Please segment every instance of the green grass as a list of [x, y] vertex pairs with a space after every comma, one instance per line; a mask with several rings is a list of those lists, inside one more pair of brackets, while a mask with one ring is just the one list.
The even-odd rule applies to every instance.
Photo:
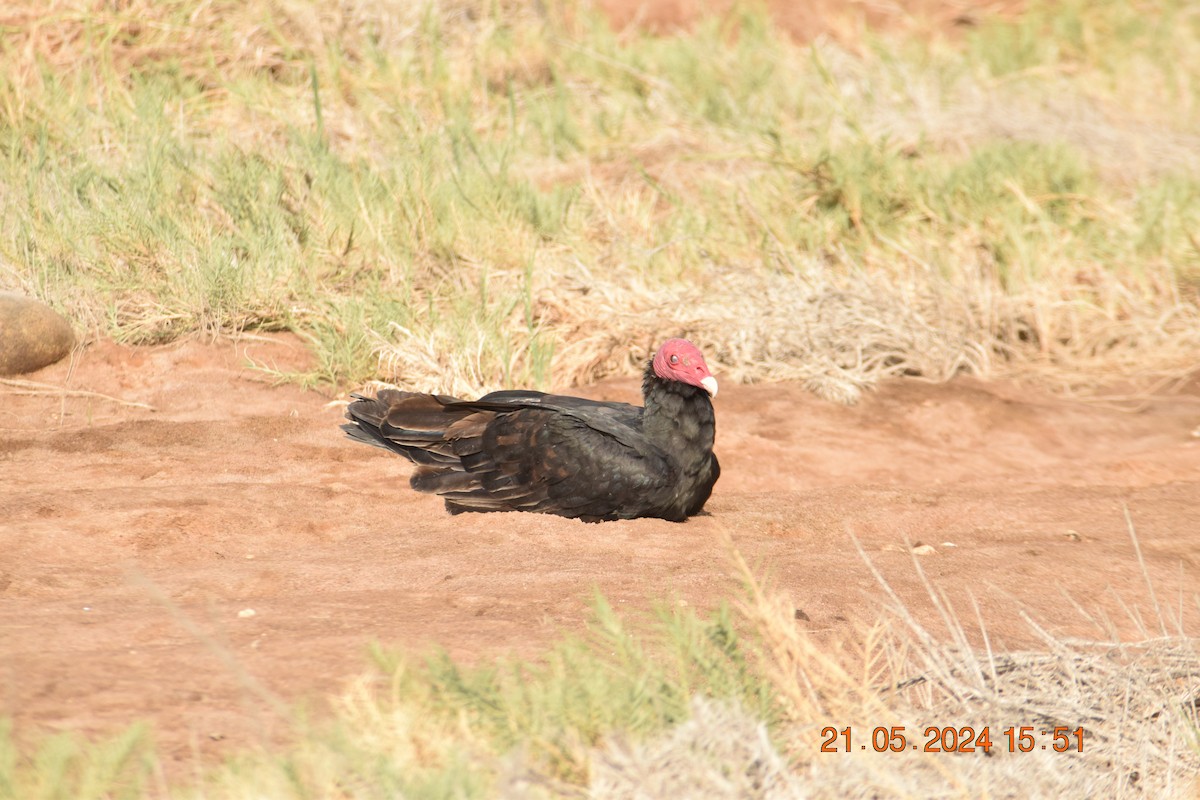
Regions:
[[[772, 720], [780, 716], [770, 686], [754, 668], [726, 607], [705, 618], [676, 608], [660, 607], [649, 630], [619, 618], [601, 597], [594, 605], [594, 619], [586, 637], [566, 639], [537, 664], [510, 660], [482, 668], [464, 669], [444, 655], [434, 656], [415, 669], [404, 657], [380, 651], [376, 657], [384, 674], [392, 677], [384, 713], [412, 713], [416, 704], [421, 716], [467, 733], [467, 739], [485, 740], [494, 753], [505, 754], [521, 746], [525, 758], [553, 779], [578, 784], [587, 781], [591, 751], [616, 732], [642, 739], [688, 719], [690, 699], [696, 694], [734, 699], [760, 719]], [[467, 756], [465, 752], [449, 762], [455, 770]]]
[[46, 738], [34, 749], [18, 748], [9, 722], [0, 719], [0, 797], [4, 800], [121, 800], [144, 797], [151, 783], [155, 754], [144, 725], [134, 725], [120, 735], [93, 741], [66, 734]]
[[[664, 333], [686, 329], [714, 352], [718, 366], [748, 379], [769, 378], [766, 354], [735, 345], [722, 319], [690, 311], [702, 301], [719, 301], [729, 276], [760, 276], [738, 296], [752, 295], [761, 310], [784, 301], [802, 307], [814, 282], [845, 290], [869, 273], [936, 306], [965, 292], [973, 317], [1006, 317], [1009, 323], [971, 330], [971, 346], [1020, 364], [1045, 361], [1099, 371], [1179, 362], [1200, 284], [1200, 172], [1194, 131], [1200, 127], [1200, 12], [1189, 2], [1082, 4], [1036, 4], [1013, 22], [989, 21], [956, 41], [869, 39], [857, 56], [833, 46], [794, 44], [750, 4], [668, 38], [613, 32], [581, 7], [539, 16], [523, 4], [423, 5], [375, 0], [335, 9], [181, 0], [85, 12], [81, 1], [51, 16], [22, 4], [0, 18], [8, 30], [0, 51], [0, 284], [43, 296], [91, 332], [130, 342], [162, 342], [197, 331], [295, 330], [311, 341], [316, 358], [303, 382], [347, 387], [384, 371], [412, 386], [470, 391], [492, 386], [568, 384], [631, 368], [578, 346], [587, 327], [612, 330], [643, 349], [661, 332], [627, 320], [654, 312]], [[1050, 335], [1034, 347], [1003, 332], [1049, 314], [1050, 297], [1063, 304], [1061, 328], [1090, 329], [1118, 319], [1152, 322], [1184, 300], [1181, 327], [1115, 346], [1110, 361], [1093, 364], [1081, 341]], [[605, 313], [594, 299], [607, 293], [631, 314]], [[796, 278], [786, 298], [769, 281], [780, 271]], [[686, 286], [681, 308], [662, 307], [662, 294]]]

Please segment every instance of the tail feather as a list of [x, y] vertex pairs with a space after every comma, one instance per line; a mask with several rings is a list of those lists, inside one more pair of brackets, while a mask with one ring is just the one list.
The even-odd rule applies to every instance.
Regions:
[[395, 450], [395, 447], [380, 434], [377, 428], [355, 422], [343, 424], [340, 427], [351, 439], [380, 448]]
[[[418, 491], [442, 495], [451, 514], [463, 511], [538, 510], [548, 499], [548, 488], [557, 482], [533, 481], [522, 469], [519, 455], [543, 423], [521, 425], [514, 417], [522, 413], [523, 406], [509, 407], [495, 400], [486, 409], [448, 397], [382, 389], [375, 397], [356, 395], [345, 411], [350, 422], [341, 426], [352, 439], [396, 452], [417, 466], [410, 479], [411, 486]], [[573, 505], [565, 510], [568, 516], [575, 516]]]
[[464, 470], [462, 455], [477, 461], [482, 448], [481, 433], [492, 414], [468, 408], [452, 409], [448, 404], [460, 402], [455, 397], [407, 392], [393, 389], [383, 389], [374, 397], [356, 394], [346, 410], [346, 418], [352, 421], [340, 426], [352, 439], [400, 454], [415, 464], [440, 470]]

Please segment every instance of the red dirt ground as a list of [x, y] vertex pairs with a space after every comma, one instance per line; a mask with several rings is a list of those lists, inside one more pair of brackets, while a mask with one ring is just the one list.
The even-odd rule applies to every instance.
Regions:
[[[412, 650], [439, 643], [461, 658], [480, 659], [508, 651], [532, 655], [561, 632], [581, 627], [594, 586], [626, 609], [668, 595], [705, 608], [733, 592], [722, 536], [727, 531], [748, 559], [766, 565], [817, 630], [845, 630], [847, 619], [876, 617], [882, 593], [852, 545], [852, 533], [919, 618], [934, 626], [937, 618], [914, 571], [914, 557], [968, 619], [968, 593], [979, 599], [994, 647], [1037, 644], [1015, 610], [1022, 606], [1055, 633], [1103, 637], [1067, 600], [1112, 618], [1125, 638], [1138, 635], [1122, 604], [1155, 618], [1124, 518], [1128, 506], [1159, 602], [1183, 612], [1195, 632], [1200, 546], [1200, 381], [1135, 413], [967, 379], [943, 387], [914, 382], [891, 383], [853, 409], [831, 405], [792, 385], [724, 386], [716, 402], [722, 475], [706, 514], [681, 525], [649, 519], [595, 525], [531, 514], [447, 516], [438, 498], [411, 492], [403, 459], [348, 441], [337, 429], [343, 409], [319, 394], [270, 385], [246, 360], [297, 369], [308, 358], [298, 341], [276, 337], [134, 349], [101, 341], [81, 353], [72, 372], [62, 363], [26, 379], [150, 404], [154, 411], [87, 396], [20, 393], [0, 384], [0, 716], [12, 716], [22, 737], [46, 730], [112, 732], [137, 719], [151, 719], [164, 754], [181, 762], [209, 758], [281, 733], [254, 686], [292, 702], [318, 698], [367, 668], [366, 648], [373, 640]], [[636, 401], [636, 381], [622, 379], [590, 388], [589, 396]], [[905, 549], [920, 542], [937, 552], [915, 557]]]

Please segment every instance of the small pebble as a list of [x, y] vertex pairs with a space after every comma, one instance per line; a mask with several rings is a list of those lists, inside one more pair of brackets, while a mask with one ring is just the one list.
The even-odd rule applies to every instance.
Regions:
[[912, 552], [917, 555], [923, 555], [936, 554], [936, 550], [933, 546], [927, 545], [921, 545], [913, 548]]
[[240, 618], [248, 618], [256, 616], [256, 610], [249, 608], [239, 611], [237, 616]]

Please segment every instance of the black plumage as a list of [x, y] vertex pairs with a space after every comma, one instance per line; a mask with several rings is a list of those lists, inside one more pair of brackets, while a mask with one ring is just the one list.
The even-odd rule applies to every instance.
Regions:
[[466, 511], [534, 511], [593, 521], [647, 517], [681, 521], [701, 511], [720, 473], [714, 452], [715, 420], [710, 395], [716, 395], [716, 383], [698, 350], [683, 339], [667, 341], [647, 366], [643, 381], [644, 407], [522, 390], [493, 392], [475, 401], [387, 389], [372, 397], [357, 395], [346, 411], [350, 423], [341, 426], [351, 438], [400, 453], [418, 466], [410, 479], [413, 489], [442, 495], [451, 514]]

